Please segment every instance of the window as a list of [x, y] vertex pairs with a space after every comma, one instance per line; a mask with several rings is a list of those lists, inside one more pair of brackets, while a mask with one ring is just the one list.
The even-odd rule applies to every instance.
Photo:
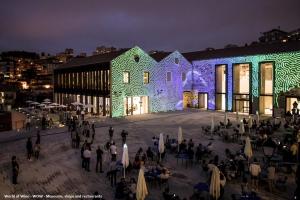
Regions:
[[123, 83], [129, 83], [130, 77], [130, 76], [129, 72], [125, 71], [124, 73], [123, 71]]
[[185, 81], [186, 79], [186, 73], [184, 72], [182, 72], [182, 81]]
[[167, 75], [166, 79], [167, 81], [171, 81], [172, 76], [171, 78], [171, 72], [167, 72], [166, 77]]
[[143, 82], [144, 84], [148, 84], [149, 82], [149, 72], [144, 72], [143, 78]]

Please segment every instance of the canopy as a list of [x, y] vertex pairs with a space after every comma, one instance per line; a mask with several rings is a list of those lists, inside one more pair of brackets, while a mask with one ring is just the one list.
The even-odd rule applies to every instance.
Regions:
[[139, 200], [144, 200], [147, 195], [148, 195], [148, 191], [145, 179], [144, 174], [143, 168], [140, 168], [138, 178], [136, 193], [136, 199]]
[[228, 120], [228, 116], [226, 115], [228, 115], [226, 111], [224, 114], [224, 125], [227, 125], [228, 121], [227, 118]]
[[212, 199], [218, 199], [220, 196], [220, 172], [218, 168], [219, 167], [213, 166], [211, 178], [210, 185], [210, 192], [209, 190], [210, 195], [214, 198]]
[[251, 142], [249, 137], [246, 137], [246, 141], [244, 150], [244, 154], [246, 155], [248, 159], [252, 157], [253, 155], [252, 149]]
[[70, 104], [73, 104], [71, 105], [78, 106], [82, 106], [83, 104], [79, 102], [74, 102]]
[[125, 177], [125, 169], [128, 167], [129, 163], [128, 148], [126, 144], [124, 144], [123, 149], [122, 161], [124, 172], [124, 179]]
[[164, 152], [165, 148], [164, 142], [163, 133], [160, 133], [159, 142], [159, 153], [162, 154]]
[[240, 134], [244, 134], [245, 133], [245, 129], [243, 121], [241, 122], [240, 123], [239, 132]]

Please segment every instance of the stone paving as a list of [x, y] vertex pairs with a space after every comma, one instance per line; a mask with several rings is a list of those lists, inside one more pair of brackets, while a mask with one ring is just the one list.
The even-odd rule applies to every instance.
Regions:
[[[145, 150], [147, 146], [152, 145], [152, 136], [158, 136], [162, 132], [172, 138], [177, 138], [178, 126], [182, 126], [183, 132], [183, 137], [188, 140], [192, 138], [196, 145], [200, 142], [205, 145], [209, 143], [209, 136], [202, 135], [201, 126], [210, 125], [211, 117], [214, 114], [216, 123], [223, 120], [225, 114], [218, 112], [191, 110], [189, 111], [152, 114], [148, 114], [139, 116], [132, 116], [116, 119], [107, 118], [96, 121], [96, 135], [92, 150], [91, 168], [92, 172], [87, 172], [81, 169], [80, 149], [71, 149], [70, 140], [70, 135], [67, 131], [66, 127], [48, 130], [41, 132], [41, 151], [39, 160], [28, 161], [26, 158], [26, 138], [30, 135], [35, 135], [35, 130], [30, 133], [18, 132], [0, 132], [0, 195], [6, 194], [93, 194], [96, 190], [106, 199], [113, 199], [114, 193], [105, 174], [97, 174], [94, 172], [95, 164], [95, 154], [96, 146], [100, 145], [103, 146], [108, 139], [108, 126], [113, 126], [115, 130], [114, 136], [118, 149], [118, 159], [121, 159], [122, 150], [121, 147], [121, 138], [120, 134], [122, 129], [128, 130], [129, 134], [127, 141], [131, 161], [140, 146]], [[207, 177], [199, 165], [186, 166], [180, 162], [177, 163], [174, 154], [168, 154], [164, 163], [171, 171], [172, 175], [169, 181], [170, 190], [182, 197], [189, 198], [193, 192], [193, 185], [201, 181], [205, 181]], [[274, 195], [269, 194], [263, 187], [258, 193], [264, 199], [291, 199], [295, 186], [292, 175], [288, 182], [287, 190], [276, 190]], [[225, 143], [216, 137], [213, 141], [214, 149], [213, 147], [214, 154], [218, 154], [221, 161], [225, 155], [224, 150], [229, 147], [233, 152], [240, 149], [241, 145], [233, 143]], [[15, 186], [11, 184], [11, 164], [10, 160], [12, 155], [17, 155], [21, 171], [19, 177], [19, 184]], [[226, 183], [224, 199], [230, 199], [231, 194], [236, 194], [240, 193], [240, 187], [239, 182], [235, 181]], [[149, 193], [148, 199], [162, 199], [162, 190], [158, 187], [154, 185], [148, 185]], [[229, 114], [230, 121], [235, 121], [235, 114]], [[137, 178], [137, 172], [133, 172], [127, 176]], [[106, 172], [108, 165], [107, 158], [103, 168]], [[260, 156], [260, 153], [256, 152], [254, 153]], [[0, 200], [4, 197], [0, 196]]]

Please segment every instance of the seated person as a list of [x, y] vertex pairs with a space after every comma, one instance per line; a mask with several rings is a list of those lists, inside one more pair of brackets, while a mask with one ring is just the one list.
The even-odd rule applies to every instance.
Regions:
[[194, 147], [194, 143], [192, 139], [190, 139], [188, 143], [188, 148], [193, 148]]
[[150, 158], [151, 158], [152, 162], [154, 158], [154, 153], [152, 151], [150, 147], [149, 146], [146, 152], [147, 157]]
[[203, 151], [202, 144], [200, 143], [197, 148], [196, 150], [196, 154], [195, 155], [196, 161], [197, 161], [201, 160], [203, 155]]
[[136, 156], [134, 161], [133, 164], [133, 168], [136, 169], [140, 169], [140, 160], [138, 156]]
[[163, 180], [167, 180], [168, 179], [170, 175], [168, 170], [165, 168], [163, 168], [160, 175], [159, 176], [160, 179]]
[[135, 199], [136, 197], [136, 190], [137, 186], [136, 182], [134, 178], [132, 178], [130, 179], [129, 194], [129, 199]]
[[186, 140], [182, 140], [184, 141], [179, 145], [179, 153], [185, 153], [187, 150]]
[[124, 178], [121, 178], [121, 180], [118, 184], [117, 182], [116, 191], [115, 198], [120, 199], [127, 197], [127, 196], [129, 192], [127, 186], [127, 185]]
[[193, 151], [192, 147], [189, 147], [187, 152], [188, 156], [189, 159], [192, 160], [193, 160], [194, 156], [194, 149]]

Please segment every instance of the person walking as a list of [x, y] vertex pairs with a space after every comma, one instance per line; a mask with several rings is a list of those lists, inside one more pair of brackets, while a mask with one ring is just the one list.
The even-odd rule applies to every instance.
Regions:
[[80, 144], [80, 136], [78, 132], [76, 132], [76, 148], [79, 148]]
[[40, 152], [40, 144], [38, 143], [36, 143], [34, 149], [34, 155], [37, 160], [38, 160]]
[[86, 171], [90, 172], [88, 171], [90, 171], [90, 165], [91, 151], [89, 147], [90, 146], [87, 146], [83, 154], [85, 161], [85, 167]]
[[267, 169], [267, 174], [268, 182], [269, 190], [272, 194], [275, 188], [275, 167], [273, 163], [270, 163], [270, 164]]
[[128, 132], [124, 130], [122, 130], [121, 134], [123, 146], [126, 142], [126, 138], [128, 134]]
[[33, 147], [32, 142], [30, 137], [29, 137], [26, 144], [27, 154], [27, 159], [30, 160], [31, 160], [31, 158], [33, 151]]
[[16, 159], [16, 156], [12, 156], [12, 182], [13, 184], [17, 184], [18, 183], [17, 180], [19, 172], [19, 165]]
[[30, 132], [31, 124], [31, 120], [29, 116], [28, 116], [25, 121], [26, 123], [26, 131], [29, 130]]
[[99, 145], [98, 148], [96, 151], [97, 157], [96, 168], [96, 172], [98, 172], [98, 167], [100, 164], [100, 173], [103, 173], [102, 166], [102, 158], [103, 152], [101, 148], [100, 147]]
[[112, 140], [114, 131], [113, 127], [110, 126], [109, 129], [109, 136], [111, 142]]
[[117, 159], [113, 158], [112, 159], [109, 166], [110, 171], [109, 171], [111, 183], [111, 187], [114, 187], [116, 185], [116, 181], [117, 165], [116, 160]]

